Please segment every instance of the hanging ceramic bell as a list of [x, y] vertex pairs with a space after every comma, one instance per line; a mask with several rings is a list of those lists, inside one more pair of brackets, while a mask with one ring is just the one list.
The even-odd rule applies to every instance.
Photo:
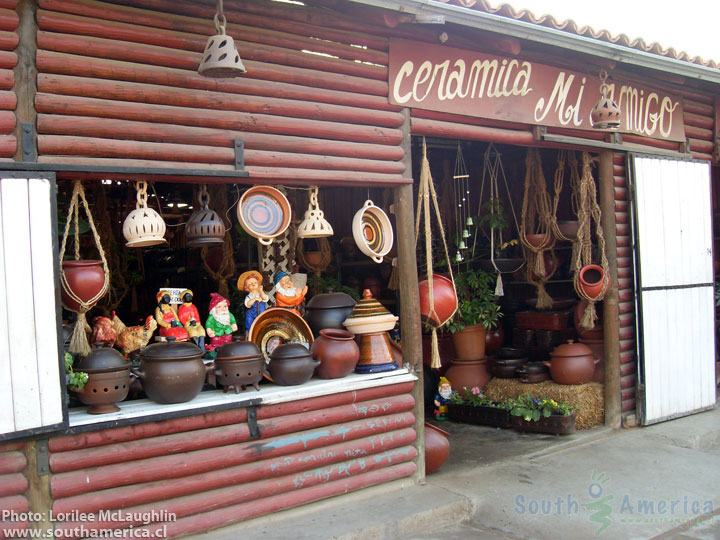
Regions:
[[472, 217], [467, 217], [466, 224], [466, 226], [470, 226], [474, 225], [474, 222]]
[[464, 229], [462, 233], [462, 238], [469, 238], [470, 236], [470, 234], [467, 229]]
[[318, 188], [315, 186], [311, 188], [309, 205], [304, 215], [304, 219], [297, 228], [297, 236], [300, 238], [313, 238], [328, 237], [333, 235], [333, 228], [324, 217], [324, 212], [319, 209], [318, 198]]
[[454, 260], [454, 262], [462, 262], [463, 258], [460, 252], [458, 251], [457, 250]]
[[201, 207], [191, 215], [186, 225], [185, 233], [188, 247], [195, 247], [218, 246], [223, 244], [226, 231], [225, 225], [219, 215], [213, 210], [209, 209], [209, 196], [206, 185], [203, 185], [198, 198]]
[[222, 0], [218, 0], [217, 10], [214, 19], [217, 34], [209, 38], [206, 45], [201, 62], [198, 68], [198, 73], [203, 76], [217, 78], [231, 78], [246, 73], [246, 69], [243, 64], [232, 37], [226, 34], [225, 30], [226, 26], [226, 19], [223, 13], [222, 6]]
[[126, 218], [123, 225], [123, 234], [126, 240], [126, 247], [147, 247], [166, 243], [164, 236], [166, 229], [166, 225], [160, 214], [151, 208], [147, 207], [147, 183], [144, 181], [136, 182], [137, 196], [136, 209], [130, 212]]
[[459, 243], [458, 248], [461, 250], [467, 249], [467, 247], [464, 240], [461, 240]]

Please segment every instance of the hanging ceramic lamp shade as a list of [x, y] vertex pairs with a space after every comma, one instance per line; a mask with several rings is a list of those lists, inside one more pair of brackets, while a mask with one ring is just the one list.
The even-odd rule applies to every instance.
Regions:
[[329, 222], [324, 217], [324, 212], [319, 208], [318, 199], [318, 189], [316, 186], [311, 188], [309, 205], [304, 215], [304, 219], [297, 228], [297, 236], [300, 238], [315, 238], [328, 237], [333, 235], [333, 229]]
[[601, 81], [601, 97], [591, 111], [591, 122], [594, 129], [618, 129], [620, 125], [621, 110], [615, 101], [608, 96], [609, 87], [606, 83], [607, 73], [603, 70], [600, 75]]
[[126, 247], [147, 247], [167, 243], [164, 237], [166, 230], [166, 225], [163, 219], [158, 212], [151, 208], [147, 207], [147, 183], [143, 181], [136, 183], [137, 195], [136, 209], [130, 212], [126, 218], [123, 225], [123, 234], [126, 240]]
[[219, 215], [213, 210], [209, 209], [209, 196], [207, 188], [204, 184], [198, 197], [200, 204], [200, 209], [196, 210], [190, 217], [186, 225], [185, 233], [188, 247], [199, 247], [218, 246], [223, 244], [226, 232], [224, 223]]
[[206, 45], [201, 62], [198, 68], [198, 73], [203, 76], [215, 78], [232, 78], [246, 73], [246, 69], [243, 64], [233, 39], [225, 33], [226, 23], [226, 19], [223, 12], [222, 0], [218, 0], [217, 5], [217, 9], [214, 19], [217, 34], [209, 38]]

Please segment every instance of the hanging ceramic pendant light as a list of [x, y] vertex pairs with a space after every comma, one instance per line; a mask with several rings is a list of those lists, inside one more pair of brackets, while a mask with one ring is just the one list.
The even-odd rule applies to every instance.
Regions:
[[209, 202], [210, 198], [207, 189], [207, 185], [203, 184], [198, 197], [200, 204], [200, 208], [191, 215], [186, 225], [186, 230], [185, 230], [188, 247], [195, 247], [218, 246], [223, 244], [226, 231], [225, 226], [220, 216], [213, 210], [209, 209]]
[[297, 229], [297, 236], [300, 238], [313, 238], [328, 237], [333, 235], [333, 228], [324, 217], [324, 212], [319, 209], [318, 198], [318, 186], [312, 186], [310, 193], [310, 200], [308, 208], [304, 214], [304, 218]]
[[246, 73], [246, 69], [243, 64], [232, 37], [228, 36], [225, 32], [227, 22], [223, 12], [223, 0], [218, 0], [214, 22], [217, 32], [217, 34], [209, 38], [204, 51], [202, 60], [198, 68], [198, 73], [204, 76], [216, 78], [232, 78]]
[[609, 88], [606, 81], [608, 75], [606, 71], [602, 70], [600, 74], [601, 84], [601, 97], [591, 111], [591, 119], [592, 127], [596, 129], [618, 129], [620, 125], [621, 109], [613, 99], [608, 97]]
[[123, 225], [123, 234], [126, 240], [126, 247], [147, 247], [166, 243], [164, 236], [166, 229], [166, 225], [160, 214], [151, 208], [147, 207], [147, 182], [143, 181], [136, 182], [137, 196], [136, 209], [130, 212], [126, 218]]

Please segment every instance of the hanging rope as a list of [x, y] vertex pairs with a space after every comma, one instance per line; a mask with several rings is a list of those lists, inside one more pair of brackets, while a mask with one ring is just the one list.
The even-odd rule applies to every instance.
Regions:
[[[201, 251], [201, 257], [205, 271], [218, 283], [218, 293], [226, 298], [230, 297], [229, 287], [227, 281], [234, 276], [236, 268], [233, 256], [233, 248], [232, 239], [230, 234], [225, 234], [222, 247], [222, 258], [221, 262], [216, 270], [212, 269], [207, 262], [208, 248], [204, 247]], [[219, 216], [226, 215], [228, 208], [227, 192], [224, 186], [212, 186], [213, 190], [212, 198], [217, 212]]]
[[107, 292], [110, 280], [110, 274], [108, 265], [98, 232], [88, 206], [82, 181], [76, 180], [73, 186], [73, 191], [61, 245], [59, 258], [62, 262], [64, 258], [65, 250], [71, 224], [74, 220], [74, 260], [80, 260], [79, 205], [80, 200], [86, 213], [91, 231], [102, 262], [104, 275], [104, 282], [100, 291], [87, 301], [83, 301], [72, 289], [67, 280], [64, 270], [60, 269], [60, 277], [61, 285], [68, 297], [78, 304], [80, 309], [76, 310], [63, 304], [66, 309], [78, 313], [68, 350], [72, 353], [76, 353], [85, 356], [92, 352], [85, 332], [86, 324], [86, 314]]
[[[580, 326], [586, 329], [593, 328], [597, 319], [595, 303], [602, 300], [606, 293], [609, 283], [609, 265], [605, 251], [605, 241], [601, 221], [601, 211], [597, 201], [597, 196], [595, 182], [592, 175], [592, 165], [596, 163], [598, 158], [592, 159], [588, 152], [583, 152], [582, 157], [583, 162], [582, 167], [583, 172], [580, 184], [580, 202], [578, 217], [580, 223], [578, 234], [579, 255], [576, 259], [574, 267], [574, 288], [579, 297], [587, 300], [587, 306], [580, 321]], [[598, 255], [603, 273], [603, 283], [601, 292], [596, 297], [590, 297], [585, 291], [579, 279], [582, 267], [592, 264], [592, 252], [591, 223], [594, 219], [598, 248]]]
[[327, 237], [320, 237], [314, 239], [317, 245], [319, 253], [321, 254], [320, 261], [314, 264], [308, 261], [304, 250], [303, 239], [299, 238], [297, 239], [296, 250], [296, 256], [298, 261], [303, 267], [319, 276], [327, 269], [332, 259], [331, 247]]
[[[432, 240], [430, 205], [431, 200], [435, 212], [450, 276], [454, 291], [456, 291], [453, 273], [439, 207], [427, 155], [425, 138], [423, 138], [423, 151], [420, 180], [418, 192], [417, 213], [415, 227], [416, 245], [419, 238], [420, 224], [421, 219], [424, 213], [424, 228], [427, 274], [429, 307], [428, 318], [440, 320], [435, 310], [433, 285]], [[433, 326], [431, 334], [431, 368], [436, 369], [441, 368], [437, 332], [437, 328]], [[457, 311], [457, 306], [448, 319], [454, 316]]]

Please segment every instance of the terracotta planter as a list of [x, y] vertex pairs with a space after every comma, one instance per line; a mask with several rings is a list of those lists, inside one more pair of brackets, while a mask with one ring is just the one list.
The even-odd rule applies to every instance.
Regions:
[[427, 279], [423, 280], [419, 283], [419, 291], [421, 320], [430, 326], [439, 327], [448, 321], [453, 315], [458, 305], [458, 301], [455, 289], [451, 280], [441, 275], [433, 274], [433, 289], [434, 313], [431, 315], [429, 296], [429, 283]]
[[448, 440], [449, 433], [429, 423], [425, 422], [424, 438], [425, 456], [425, 474], [430, 474], [438, 470], [449, 456], [450, 450], [450, 444]]
[[603, 269], [597, 265], [589, 265], [582, 267], [578, 275], [580, 285], [587, 296], [591, 298], [596, 298], [601, 293], [603, 288], [605, 275]]
[[452, 338], [455, 351], [455, 360], [478, 360], [485, 357], [485, 338], [486, 330], [481, 323], [466, 328], [452, 334]]
[[545, 233], [543, 234], [527, 234], [525, 237], [529, 245], [533, 247], [538, 248], [549, 243], [550, 237], [550, 233]]
[[322, 379], [332, 379], [345, 377], [354, 371], [359, 359], [360, 351], [353, 334], [345, 330], [333, 329], [324, 329], [320, 331], [320, 335], [314, 342], [311, 349], [314, 358], [320, 361], [320, 365], [315, 370], [315, 375]]
[[486, 330], [485, 345], [485, 355], [493, 355], [499, 349], [503, 346], [504, 342], [504, 335], [503, 330], [501, 325], [498, 325], [495, 329], [491, 330]]
[[70, 295], [70, 291], [84, 302], [87, 302], [93, 298], [102, 291], [105, 284], [105, 276], [101, 260], [70, 260], [68, 261], [62, 261], [62, 268], [67, 284], [63, 284], [61, 289], [62, 303], [69, 309], [77, 312], [80, 308], [79, 303], [72, 299]]
[[509, 410], [504, 408], [489, 406], [475, 406], [464, 404], [456, 404], [450, 403], [448, 406], [448, 414], [450, 419], [455, 421], [488, 426], [505, 428], [510, 426], [510, 417]]
[[567, 416], [559, 415], [551, 415], [548, 417], [542, 417], [536, 421], [526, 421], [522, 416], [511, 416], [511, 423], [512, 427], [521, 431], [561, 435], [570, 434], [575, 432], [575, 427], [576, 413]]
[[464, 387], [471, 388], [475, 387], [484, 388], [492, 377], [488, 371], [485, 358], [480, 360], [464, 361], [453, 361], [452, 365], [447, 371], [445, 375], [450, 382], [452, 387], [457, 391]]
[[588, 382], [592, 379], [595, 368], [596, 360], [591, 349], [584, 345], [579, 343], [573, 343], [573, 340], [569, 340], [567, 344], [558, 346], [554, 351], [550, 353], [551, 361], [544, 361], [543, 364], [549, 367], [553, 379], [556, 383], [563, 384], [583, 384]]

